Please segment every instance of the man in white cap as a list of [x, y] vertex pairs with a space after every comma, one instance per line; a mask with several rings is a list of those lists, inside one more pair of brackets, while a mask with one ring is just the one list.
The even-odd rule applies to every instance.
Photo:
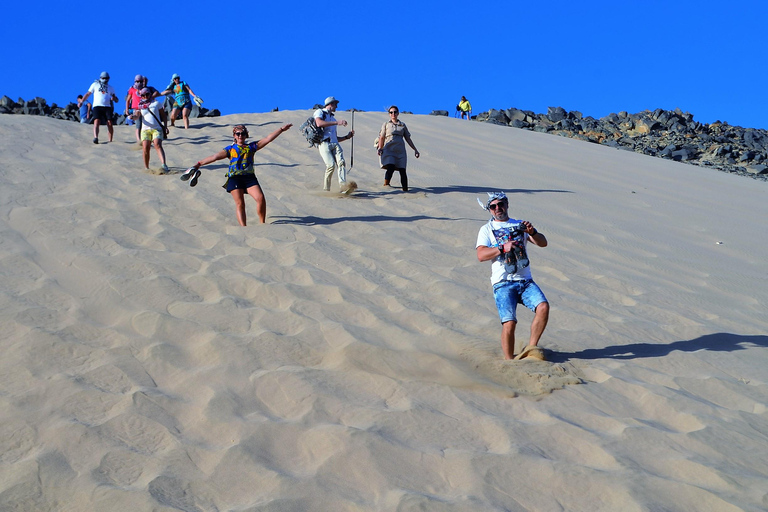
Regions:
[[314, 112], [315, 123], [317, 127], [323, 129], [323, 139], [317, 148], [326, 166], [323, 189], [330, 192], [331, 179], [335, 168], [338, 167], [338, 178], [341, 192], [349, 192], [349, 187], [346, 181], [346, 175], [345, 162], [342, 148], [338, 142], [351, 139], [354, 135], [354, 129], [340, 139], [337, 135], [337, 126], [347, 126], [347, 120], [336, 121], [334, 115], [339, 102], [335, 97], [330, 96], [325, 99], [325, 107]]
[[88, 91], [83, 97], [83, 102], [92, 94], [94, 95], [93, 106], [93, 135], [94, 133], [93, 143], [98, 145], [98, 140], [99, 128], [101, 123], [106, 123], [108, 127], [109, 137], [111, 143], [113, 139], [113, 126], [112, 122], [113, 108], [113, 103], [118, 101], [114, 88], [109, 83], [110, 75], [105, 71], [101, 73], [100, 78], [92, 83]]
[[[485, 210], [491, 212], [492, 218], [479, 231], [476, 244], [477, 257], [480, 262], [492, 261], [492, 272], [491, 279], [496, 304], [502, 325], [501, 343], [504, 359], [544, 359], [543, 352], [537, 346], [540, 338], [547, 324], [549, 315], [549, 303], [541, 290], [532, 279], [526, 248], [528, 241], [539, 247], [547, 247], [547, 238], [528, 221], [511, 219], [508, 214], [508, 199], [504, 192], [489, 193], [486, 205], [477, 200]], [[515, 358], [514, 353], [515, 345], [516, 307], [519, 302], [535, 312], [531, 327], [529, 343]]]

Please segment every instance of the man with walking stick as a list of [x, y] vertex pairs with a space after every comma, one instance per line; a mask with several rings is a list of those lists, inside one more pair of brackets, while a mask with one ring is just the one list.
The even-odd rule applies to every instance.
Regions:
[[317, 127], [323, 129], [323, 138], [319, 146], [319, 152], [326, 166], [323, 190], [329, 191], [334, 170], [338, 167], [338, 176], [340, 191], [345, 194], [353, 191], [356, 186], [352, 186], [353, 182], [347, 183], [346, 176], [346, 165], [340, 141], [351, 139], [354, 135], [353, 129], [345, 136], [338, 138], [337, 133], [337, 126], [347, 126], [347, 121], [343, 120], [336, 121], [334, 115], [339, 102], [335, 97], [329, 96], [325, 101], [325, 107], [314, 112], [313, 116]]

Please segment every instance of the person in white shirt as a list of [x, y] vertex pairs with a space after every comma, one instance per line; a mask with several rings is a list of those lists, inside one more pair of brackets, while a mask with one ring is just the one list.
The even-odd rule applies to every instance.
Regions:
[[156, 99], [152, 99], [152, 93], [148, 88], [144, 88], [139, 92], [141, 99], [138, 107], [132, 115], [135, 120], [141, 117], [142, 128], [141, 133], [141, 137], [145, 169], [149, 169], [150, 153], [150, 146], [153, 144], [162, 164], [162, 171], [166, 174], [169, 170], [166, 164], [166, 158], [164, 150], [162, 146], [162, 141], [168, 133], [167, 122], [167, 115], [161, 103]]
[[83, 97], [83, 103], [92, 93], [94, 97], [93, 102], [93, 143], [98, 144], [99, 127], [101, 123], [106, 123], [108, 127], [109, 137], [109, 142], [113, 142], [113, 126], [112, 119], [114, 110], [113, 103], [118, 101], [114, 88], [109, 83], [110, 76], [108, 72], [104, 71], [101, 74], [99, 79], [93, 82], [87, 92]]
[[338, 178], [341, 192], [349, 192], [349, 187], [346, 181], [346, 171], [343, 151], [339, 142], [351, 139], [354, 135], [354, 129], [345, 136], [338, 138], [337, 133], [337, 126], [347, 126], [347, 120], [337, 121], [334, 116], [339, 101], [330, 95], [325, 101], [325, 107], [314, 112], [315, 123], [317, 127], [323, 129], [323, 140], [318, 146], [320, 154], [326, 166], [323, 190], [329, 191], [334, 170], [338, 167]]
[[[522, 359], [528, 357], [535, 359], [544, 359], [544, 354], [537, 346], [547, 324], [549, 315], [549, 303], [541, 290], [532, 279], [526, 247], [529, 241], [539, 247], [546, 247], [548, 243], [547, 238], [528, 221], [512, 219], [508, 216], [508, 199], [504, 192], [488, 193], [489, 199], [485, 205], [478, 201], [484, 209], [491, 212], [493, 217], [479, 231], [476, 244], [477, 257], [480, 262], [492, 261], [492, 270], [491, 281], [493, 288], [495, 301], [502, 325], [501, 344], [505, 359]], [[528, 346], [514, 357], [516, 317], [516, 305], [523, 304], [534, 312], [529, 342]]]

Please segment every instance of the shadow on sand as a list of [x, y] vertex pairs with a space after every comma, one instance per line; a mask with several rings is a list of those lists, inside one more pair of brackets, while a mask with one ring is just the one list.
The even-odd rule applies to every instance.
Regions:
[[337, 224], [343, 222], [380, 222], [385, 221], [406, 222], [410, 222], [422, 220], [457, 220], [453, 218], [420, 215], [412, 216], [396, 216], [375, 215], [371, 216], [350, 217], [348, 216], [333, 218], [327, 218], [312, 216], [297, 217], [287, 216], [270, 216], [272, 224], [320, 225], [328, 225]]
[[[572, 191], [564, 190], [542, 189], [501, 189], [497, 186], [488, 186], [484, 187], [472, 186], [456, 186], [422, 187], [418, 190], [428, 194], [465, 193], [480, 194], [502, 190], [508, 195], [515, 194], [557, 193], [573, 193]], [[487, 199], [485, 195], [480, 200]]]
[[667, 356], [674, 351], [692, 352], [703, 350], [722, 352], [731, 352], [754, 347], [768, 347], [768, 336], [760, 335], [738, 335], [727, 333], [717, 333], [707, 335], [691, 340], [684, 340], [665, 344], [639, 343], [608, 347], [597, 349], [587, 349], [577, 352], [552, 352], [548, 355], [548, 359], [553, 362], [564, 362], [570, 359], [580, 359], [584, 360], [599, 359], [621, 359], [621, 360]]

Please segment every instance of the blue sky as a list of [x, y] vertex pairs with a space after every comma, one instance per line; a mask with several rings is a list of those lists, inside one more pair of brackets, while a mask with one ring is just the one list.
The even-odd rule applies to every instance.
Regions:
[[[340, 109], [381, 110], [394, 103], [404, 110], [424, 114], [439, 108], [452, 112], [461, 95], [469, 97], [475, 113], [494, 108], [517, 108], [545, 113], [548, 106], [559, 106], [598, 118], [613, 112], [681, 108], [702, 122], [724, 121], [745, 127], [768, 128], [768, 88], [764, 32], [768, 14], [768, 3], [756, 1], [707, 2], [683, 0], [633, 2], [514, 1], [458, 2], [308, 2], [304, 1], [252, 3], [190, 1], [128, 8], [124, 2], [79, 4], [76, 9], [62, 3], [42, 0], [25, 12], [19, 11], [0, 33], [5, 53], [0, 93], [14, 99], [41, 96], [62, 106], [84, 92], [103, 69], [108, 71], [122, 101], [135, 73], [148, 75], [153, 86], [163, 88], [177, 72], [204, 100], [207, 108], [218, 108], [223, 114], [306, 109], [332, 94], [341, 100]], [[101, 22], [105, 28], [99, 35], [93, 31]]]

